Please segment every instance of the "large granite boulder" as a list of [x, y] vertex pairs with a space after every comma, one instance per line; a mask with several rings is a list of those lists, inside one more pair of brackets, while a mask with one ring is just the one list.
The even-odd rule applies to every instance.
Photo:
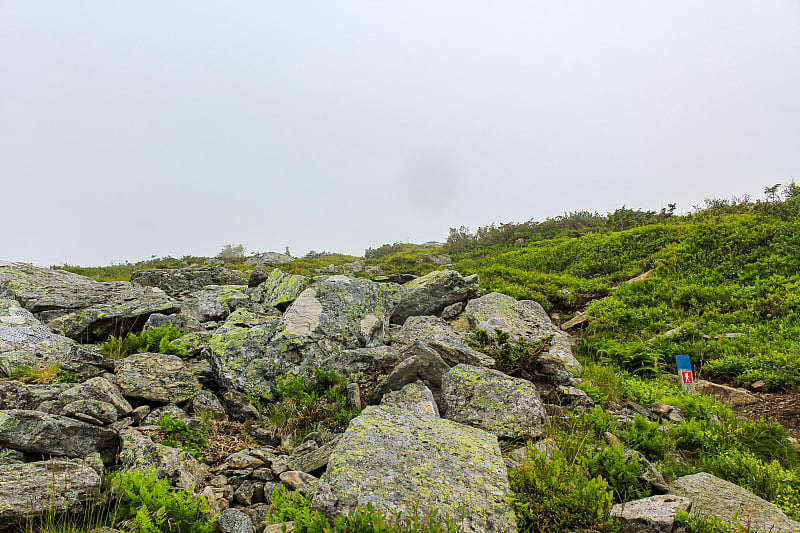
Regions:
[[0, 297], [14, 298], [26, 309], [33, 313], [55, 333], [81, 341], [103, 340], [111, 334], [141, 329], [149, 316], [154, 313], [170, 314], [180, 312], [180, 304], [168, 296], [160, 289], [132, 284], [128, 282], [98, 282], [90, 278], [59, 270], [52, 270], [23, 263], [0, 262]]
[[765, 530], [777, 533], [800, 531], [800, 522], [792, 521], [776, 505], [762, 499], [746, 489], [707, 473], [702, 472], [681, 477], [669, 484], [674, 493], [692, 500], [692, 512], [704, 516], [715, 516], [726, 522], [737, 522], [753, 530]]
[[10, 375], [13, 370], [19, 367], [26, 366], [33, 368], [40, 368], [59, 363], [72, 358], [78, 348], [71, 339], [54, 334], [28, 311], [24, 309], [14, 300], [6, 298], [0, 298], [0, 375]]
[[88, 466], [74, 462], [58, 460], [53, 461], [0, 465], [0, 532], [13, 531], [31, 524], [44, 515], [51, 513], [77, 513], [87, 511], [87, 502], [96, 501], [100, 494], [101, 476]]
[[511, 377], [492, 369], [460, 364], [452, 368], [442, 379], [442, 397], [445, 411], [443, 416], [450, 420], [480, 428], [490, 432], [500, 438], [535, 437], [542, 433], [547, 419], [544, 406], [534, 385], [528, 381]]
[[391, 336], [392, 345], [403, 351], [417, 342], [422, 342], [438, 353], [449, 365], [455, 365], [461, 363], [479, 366], [495, 366], [493, 358], [468, 346], [461, 335], [457, 332], [446, 322], [440, 318], [432, 316], [414, 316], [408, 318], [402, 328]]
[[97, 425], [108, 425], [132, 411], [132, 406], [123, 396], [119, 388], [104, 377], [95, 377], [82, 383], [72, 386], [60, 393], [56, 399], [42, 404], [37, 409], [44, 410], [50, 413], [68, 417]]
[[249, 296], [244, 291], [247, 287], [243, 285], [210, 285], [192, 292], [182, 299], [182, 314], [201, 322], [225, 320], [232, 312], [239, 308], [249, 305], [251, 301]]
[[297, 352], [291, 352], [279, 360], [278, 355], [273, 353], [273, 358], [268, 357], [269, 343], [277, 329], [280, 317], [269, 315], [261, 315], [239, 309], [219, 328], [201, 342], [219, 384], [227, 388], [232, 388], [254, 394], [261, 394], [270, 390], [270, 383], [262, 383], [261, 376], [271, 374], [272, 368], [276, 374], [282, 368], [281, 364], [300, 362]]
[[442, 385], [442, 377], [450, 370], [450, 366], [441, 358], [437, 352], [422, 342], [418, 341], [402, 351], [403, 360], [393, 368], [391, 372], [378, 383], [374, 400], [381, 400], [388, 392], [401, 390], [405, 386], [418, 380], [435, 389], [437, 397]]
[[256, 253], [246, 259], [244, 264], [251, 265], [267, 265], [287, 263], [296, 260], [291, 255], [275, 252], [266, 252], [262, 253]]
[[139, 353], [127, 357], [118, 362], [116, 371], [115, 380], [125, 397], [167, 403], [178, 403], [188, 400], [202, 387], [195, 378], [193, 373], [185, 364], [183, 360], [176, 356], [154, 353]]
[[218, 266], [209, 266], [207, 267], [193, 267], [177, 269], [153, 269], [134, 272], [131, 277], [131, 281], [140, 285], [160, 288], [169, 295], [176, 296], [191, 291], [199, 290], [210, 285], [241, 285], [246, 284], [246, 279], [238, 272]]
[[472, 328], [485, 330], [490, 336], [497, 329], [507, 333], [514, 339], [523, 338], [531, 342], [536, 342], [549, 337], [550, 348], [540, 356], [538, 375], [533, 377], [535, 381], [544, 381], [564, 385], [568, 384], [573, 373], [579, 373], [582, 369], [580, 364], [572, 354], [570, 336], [553, 324], [546, 312], [537, 302], [528, 300], [518, 301], [512, 297], [501, 293], [494, 292], [469, 301], [465, 309], [465, 314]]
[[417, 414], [407, 410], [384, 406], [370, 406], [351, 422], [332, 455], [317, 492], [312, 501], [312, 508], [330, 516], [343, 514], [367, 503], [390, 512], [409, 512], [416, 508], [420, 513], [437, 512], [455, 518], [463, 511], [463, 530], [467, 532], [516, 532], [516, 525], [512, 506], [507, 500], [509, 489], [506, 468], [500, 453], [496, 438], [487, 432], [438, 418]]
[[279, 269], [273, 269], [266, 278], [265, 280], [253, 288], [249, 292], [251, 297], [254, 302], [258, 302], [266, 306], [276, 307], [285, 309], [290, 304], [307, 288], [311, 285], [312, 279], [305, 276], [289, 274]]
[[113, 464], [118, 447], [117, 434], [111, 430], [62, 416], [52, 415], [38, 411], [13, 409], [0, 411], [0, 447], [6, 447], [16, 450], [48, 456], [64, 456], [72, 458], [83, 458], [95, 452], [99, 452], [105, 464]]
[[403, 285], [405, 292], [402, 299], [391, 316], [391, 323], [403, 325], [409, 316], [430, 315], [439, 315], [447, 307], [455, 303], [465, 301], [476, 294], [479, 287], [477, 274], [465, 277], [453, 270], [442, 270], [432, 272], [408, 282]]
[[399, 286], [340, 276], [330, 276], [318, 279], [298, 296], [278, 321], [267, 316], [260, 325], [232, 323], [230, 319], [209, 339], [209, 358], [221, 384], [255, 395], [267, 395], [271, 390], [277, 377], [287, 374], [307, 374], [323, 365], [332, 356], [344, 350], [372, 347], [383, 345], [386, 322], [400, 296]]

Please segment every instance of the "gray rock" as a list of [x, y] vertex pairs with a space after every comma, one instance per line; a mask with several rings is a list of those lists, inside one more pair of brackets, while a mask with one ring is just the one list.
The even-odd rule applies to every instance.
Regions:
[[263, 281], [250, 291], [251, 299], [266, 306], [285, 308], [295, 300], [304, 290], [310, 286], [312, 282], [311, 278], [305, 276], [288, 274], [279, 269], [274, 269]]
[[359, 348], [351, 350], [343, 350], [328, 357], [321, 362], [320, 367], [342, 376], [348, 376], [352, 374], [360, 373], [370, 377], [376, 377], [382, 374], [387, 374], [401, 361], [405, 358], [396, 347], [389, 346], [380, 346], [368, 348]]
[[218, 397], [211, 391], [203, 389], [197, 392], [190, 400], [189, 404], [190, 412], [196, 417], [208, 416], [218, 421], [227, 421], [228, 417], [222, 404]]
[[417, 503], [419, 512], [429, 513], [436, 509], [439, 514], [456, 518], [463, 509], [463, 527], [465, 532], [516, 532], [516, 525], [512, 506], [507, 500], [509, 488], [506, 470], [495, 437], [486, 432], [444, 420], [416, 414], [406, 410], [383, 406], [370, 406], [351, 422], [332, 456], [326, 473], [322, 476], [319, 489], [312, 501], [312, 508], [330, 516], [342, 514], [368, 503], [387, 511], [410, 511]]
[[776, 532], [790, 532], [800, 530], [800, 523], [791, 520], [775, 505], [762, 499], [746, 489], [707, 473], [703, 472], [678, 478], [669, 485], [675, 494], [689, 498], [692, 502], [692, 512], [704, 516], [715, 516], [726, 522], [736, 522], [755, 530], [766, 530]]
[[221, 385], [262, 397], [270, 393], [277, 377], [288, 374], [305, 375], [322, 366], [323, 362], [343, 350], [377, 346], [383, 343], [385, 324], [390, 313], [399, 299], [399, 286], [374, 283], [368, 280], [348, 278], [342, 275], [317, 279], [313, 286], [304, 290], [291, 305], [277, 324], [254, 333], [254, 328], [230, 327], [229, 322], [211, 337], [209, 357]]
[[18, 381], [0, 381], [0, 409], [10, 409], [37, 410], [38, 406], [45, 402], [51, 402], [57, 399], [60, 394], [72, 386], [68, 384], [40, 385], [27, 385]]
[[689, 511], [692, 505], [691, 499], [671, 495], [658, 495], [642, 499], [614, 505], [611, 510], [611, 516], [619, 519], [622, 529], [622, 533], [672, 533], [675, 529], [675, 516], [678, 511]]
[[287, 263], [296, 260], [291, 255], [275, 252], [266, 252], [262, 253], [257, 253], [246, 259], [244, 264], [251, 265], [266, 265]]
[[282, 483], [292, 490], [294, 490], [306, 495], [312, 495], [316, 493], [319, 485], [319, 479], [314, 476], [304, 472], [298, 471], [285, 471], [279, 476]]
[[99, 452], [105, 464], [113, 464], [118, 447], [118, 438], [114, 431], [72, 419], [31, 410], [0, 410], [0, 446], [31, 453], [36, 453], [51, 456], [64, 456], [74, 458], [82, 458], [94, 452]]
[[534, 385], [525, 380], [513, 378], [495, 370], [461, 364], [454, 367], [444, 377], [442, 383], [442, 396], [445, 407], [443, 416], [450, 420], [480, 428], [490, 432], [498, 437], [513, 438], [522, 436], [535, 437], [541, 434], [547, 419], [542, 402]]
[[445, 320], [449, 320], [454, 318], [462, 312], [464, 308], [464, 302], [458, 302], [448, 306], [441, 312], [440, 317]]
[[186, 292], [199, 290], [209, 285], [241, 285], [246, 284], [246, 280], [239, 272], [230, 270], [217, 266], [209, 267], [193, 267], [177, 269], [153, 269], [134, 272], [131, 277], [131, 282], [146, 286], [157, 287], [170, 295], [175, 296]]
[[143, 328], [145, 330], [162, 327], [168, 325], [185, 332], [196, 332], [204, 330], [203, 326], [194, 318], [183, 314], [178, 314], [168, 315], [155, 313], [149, 316]]
[[220, 533], [256, 533], [252, 521], [248, 515], [237, 509], [229, 508], [222, 512], [218, 517], [215, 526], [216, 530]]
[[97, 420], [104, 425], [112, 424], [120, 417], [129, 414], [133, 409], [131, 405], [124, 397], [120, 389], [105, 378], [101, 377], [96, 377], [74, 386], [60, 393], [57, 401], [64, 406], [59, 414], [80, 419], [80, 414], [85, 414]]
[[101, 485], [101, 476], [90, 467], [74, 462], [56, 460], [44, 462], [24, 463], [0, 465], [0, 531], [10, 531], [24, 526], [48, 513], [61, 512], [79, 513], [87, 510], [87, 503], [98, 498]]
[[239, 504], [248, 507], [254, 504], [264, 501], [264, 482], [262, 481], [251, 479], [245, 479], [236, 489], [234, 493], [234, 501]]
[[191, 317], [200, 323], [210, 321], [223, 321], [234, 311], [239, 308], [248, 306], [251, 302], [250, 297], [244, 291], [247, 286], [239, 285], [210, 285], [194, 291], [182, 299], [182, 314]]
[[421, 341], [434, 350], [450, 365], [462, 363], [480, 366], [494, 366], [494, 359], [468, 346], [459, 334], [442, 319], [434, 316], [412, 316], [407, 319], [401, 330], [392, 336], [393, 345], [401, 350], [405, 350], [416, 342]]
[[[508, 333], [514, 338], [524, 338], [529, 341], [535, 342], [552, 335], [551, 346], [547, 353], [556, 357], [569, 372], [579, 373], [582, 369], [580, 364], [571, 353], [571, 343], [569, 335], [553, 324], [546, 312], [537, 302], [526, 300], [518, 301], [511, 297], [497, 292], [493, 292], [468, 302], [465, 312], [472, 329], [483, 329], [492, 336], [496, 328]], [[551, 370], [551, 374], [557, 375], [563, 372]], [[558, 384], [569, 384], [561, 379]]]
[[308, 473], [314, 473], [326, 467], [331, 455], [338, 444], [341, 436], [338, 436], [314, 450], [308, 452], [301, 455], [292, 455], [287, 464], [288, 470], [295, 470]]
[[418, 380], [435, 387], [438, 391], [442, 384], [442, 376], [450, 370], [449, 365], [439, 356], [437, 352], [421, 342], [417, 341], [403, 351], [404, 360], [397, 365], [378, 385], [375, 394], [375, 400], [379, 400], [387, 393], [401, 389], [405, 386]]
[[445, 308], [455, 303], [465, 301], [476, 294], [478, 289], [478, 278], [476, 274], [464, 278], [457, 271], [452, 270], [434, 271], [406, 283], [402, 286], [406, 291], [391, 317], [391, 323], [403, 325], [408, 317], [422, 315], [440, 315]]
[[195, 394], [201, 387], [183, 361], [178, 356], [153, 353], [142, 353], [132, 355], [120, 361], [117, 366], [115, 379], [117, 384], [122, 390], [125, 397], [162, 402], [168, 402], [179, 403], [187, 400]]
[[663, 494], [669, 492], [669, 488], [664, 478], [658, 469], [651, 463], [647, 459], [644, 455], [634, 450], [626, 449], [624, 453], [625, 460], [629, 463], [635, 459], [638, 463], [641, 471], [639, 479], [650, 484], [654, 493], [659, 494]]
[[253, 406], [248, 397], [244, 394], [235, 390], [228, 390], [223, 393], [223, 401], [227, 412], [232, 419], [237, 421], [260, 420], [261, 416], [257, 409]]
[[421, 382], [417, 381], [406, 385], [399, 391], [390, 392], [383, 396], [381, 401], [381, 405], [387, 405], [409, 410], [427, 416], [439, 417], [440, 414], [437, 403], [430, 389]]
[[151, 438], [144, 434], [139, 430], [133, 428], [120, 430], [121, 450], [120, 455], [121, 467], [123, 471], [137, 471], [144, 472], [151, 468], [155, 469], [159, 479], [167, 478], [171, 485], [190, 491], [206, 478], [209, 468], [184, 451], [153, 442]]

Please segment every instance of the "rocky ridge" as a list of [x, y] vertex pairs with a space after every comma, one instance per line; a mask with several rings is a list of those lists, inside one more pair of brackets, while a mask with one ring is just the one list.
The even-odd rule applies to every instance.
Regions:
[[[580, 365], [572, 355], [569, 336], [554, 325], [538, 304], [495, 293], [480, 296], [478, 280], [445, 269], [403, 284], [340, 275], [296, 276], [274, 270], [249, 281], [221, 266], [139, 272], [131, 282], [102, 283], [66, 272], [0, 261], [0, 374], [8, 376], [21, 366], [40, 368], [55, 364], [74, 375], [78, 383], [30, 385], [8, 379], [0, 385], [0, 491], [0, 531], [9, 531], [52, 508], [54, 496], [58, 508], [79, 513], [99, 490], [104, 469], [141, 470], [153, 468], [173, 486], [198, 491], [220, 515], [217, 527], [223, 531], [270, 531], [263, 521], [273, 488], [281, 485], [313, 496], [312, 507], [331, 517], [368, 503], [390, 511], [409, 511], [413, 506], [461, 518], [463, 531], [513, 532], [517, 529], [510, 502], [507, 469], [518, 466], [501, 455], [499, 443], [520, 437], [537, 439], [550, 414], [590, 406], [592, 401], [575, 386]], [[282, 440], [259, 426], [262, 415], [248, 399], [271, 394], [279, 378], [288, 374], [310, 376], [316, 369], [360, 376], [350, 392], [351, 407], [363, 409], [342, 435], [313, 434], [297, 445]], [[657, 496], [613, 510], [629, 531], [673, 531], [675, 510], [695, 507], [729, 520], [733, 505], [725, 506], [705, 492], [726, 490], [725, 504], [738, 503], [776, 531], [799, 529], [776, 508], [737, 487], [681, 478], [668, 488], [655, 472], [649, 480], [656, 492], [679, 492], [681, 496]], [[166, 412], [192, 426], [209, 413], [224, 423], [239, 423], [251, 432], [233, 451], [200, 460], [182, 450], [162, 445], [150, 423]], [[466, 344], [465, 322], [470, 329], [500, 330], [532, 342], [550, 339], [538, 365], [525, 375], [508, 376], [492, 368], [495, 361]], [[156, 353], [135, 354], [116, 361], [103, 356], [89, 342], [163, 323], [176, 324], [188, 333], [173, 342], [193, 355], [188, 359]]]

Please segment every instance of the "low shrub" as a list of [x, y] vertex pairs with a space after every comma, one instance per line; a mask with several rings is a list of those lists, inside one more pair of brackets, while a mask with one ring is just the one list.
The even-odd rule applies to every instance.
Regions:
[[165, 436], [161, 444], [185, 450], [196, 458], [202, 460], [202, 454], [203, 450], [208, 444], [207, 436], [208, 432], [208, 426], [204, 422], [201, 429], [195, 429], [188, 426], [183, 420], [172, 418], [168, 413], [160, 418], [155, 423], [161, 430]]
[[185, 351], [172, 347], [170, 343], [184, 334], [181, 330], [169, 324], [166, 324], [157, 328], [152, 328], [144, 331], [139, 334], [129, 333], [123, 337], [110, 336], [105, 342], [100, 345], [100, 353], [115, 359], [120, 359], [136, 353], [152, 352], [170, 355], [186, 356]]

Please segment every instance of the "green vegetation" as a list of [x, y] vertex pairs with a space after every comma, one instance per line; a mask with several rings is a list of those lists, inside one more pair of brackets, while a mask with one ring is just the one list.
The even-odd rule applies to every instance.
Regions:
[[139, 334], [129, 333], [123, 337], [110, 336], [105, 342], [100, 345], [100, 353], [115, 359], [120, 359], [136, 353], [152, 352], [170, 355], [187, 356], [184, 352], [178, 348], [173, 347], [170, 343], [184, 334], [181, 330], [168, 324], [158, 327], [145, 330]]
[[0, 376], [0, 380], [6, 379], [10, 380], [14, 380], [29, 384], [75, 383], [80, 381], [74, 372], [62, 369], [58, 363], [54, 363], [45, 367], [39, 368], [34, 368], [26, 365], [22, 365], [15, 368], [6, 376]]
[[204, 421], [201, 428], [197, 429], [189, 426], [182, 420], [173, 418], [168, 413], [155, 422], [164, 434], [164, 439], [161, 444], [185, 450], [197, 459], [202, 460], [202, 454], [204, 449], [208, 444], [207, 436], [208, 434], [208, 426]]
[[531, 370], [538, 355], [544, 352], [550, 347], [549, 343], [552, 339], [552, 334], [536, 343], [530, 342], [524, 339], [512, 340], [507, 332], [497, 329], [492, 336], [482, 329], [476, 329], [466, 341], [472, 347], [495, 358], [495, 367], [502, 372], [509, 374], [519, 369]]
[[408, 514], [389, 514], [374, 508], [370, 503], [345, 515], [334, 518], [332, 524], [326, 517], [315, 511], [310, 510], [311, 497], [297, 492], [287, 492], [285, 488], [280, 487], [273, 490], [271, 497], [272, 504], [266, 518], [267, 524], [280, 523], [293, 520], [296, 533], [332, 533], [337, 532], [362, 533], [457, 533], [461, 531], [460, 520], [439, 517], [435, 511], [429, 515], [415, 510]]
[[312, 377], [289, 375], [279, 378], [274, 391], [270, 397], [262, 399], [250, 398], [254, 405], [265, 414], [274, 431], [297, 442], [313, 431], [322, 429], [335, 432], [341, 432], [345, 430], [350, 420], [358, 415], [359, 411], [349, 407], [346, 392], [347, 379], [330, 372], [318, 369], [314, 371]]
[[116, 473], [112, 475], [110, 482], [117, 497], [116, 508], [112, 521], [115, 525], [125, 522], [127, 529], [140, 533], [212, 533], [215, 519], [210, 513], [207, 502], [201, 497], [195, 497], [191, 493], [181, 490], [171, 490], [166, 479], [157, 480], [156, 471], [143, 472]]

